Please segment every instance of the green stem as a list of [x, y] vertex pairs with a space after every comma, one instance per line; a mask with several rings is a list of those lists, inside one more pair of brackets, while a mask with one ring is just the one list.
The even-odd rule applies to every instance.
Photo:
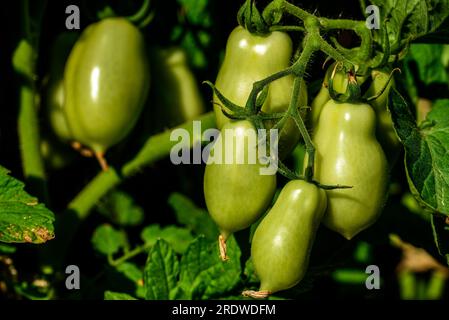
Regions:
[[[76, 212], [77, 216], [82, 220], [88, 216], [89, 212], [101, 197], [119, 184], [126, 178], [130, 177], [138, 173], [145, 167], [169, 155], [171, 150], [179, 141], [170, 141], [171, 129], [164, 132], [150, 137], [137, 155], [120, 169], [116, 169], [112, 166], [109, 170], [100, 172], [76, 197], [69, 205], [68, 209]], [[210, 112], [198, 118], [201, 124], [201, 135], [204, 130], [215, 127], [215, 121], [214, 114]], [[191, 120], [178, 127], [179, 128], [187, 130], [191, 136], [195, 134]], [[195, 142], [199, 141], [202, 137], [193, 137]], [[192, 141], [189, 140], [190, 146], [192, 146]]]
[[249, 110], [251, 114], [254, 114], [256, 110], [257, 104], [257, 97], [259, 93], [263, 90], [265, 86], [276, 80], [286, 76], [292, 73], [293, 71], [292, 67], [288, 67], [290, 68], [285, 69], [259, 81], [254, 82], [253, 85], [252, 91], [251, 91], [246, 104], [245, 109]]
[[289, 109], [289, 113], [290, 113], [298, 128], [304, 140], [307, 154], [308, 154], [307, 164], [305, 172], [305, 178], [309, 181], [313, 178], [314, 170], [315, 148], [305, 125], [299, 113], [297, 106], [299, 100], [301, 83], [302, 77], [296, 77], [294, 83], [293, 91]]
[[320, 25], [326, 30], [339, 29], [354, 30], [359, 26], [360, 22], [360, 21], [351, 20], [347, 19], [335, 19], [323, 18], [319, 18]]
[[275, 31], [292, 32], [304, 32], [305, 30], [305, 28], [301, 26], [291, 26], [273, 25], [275, 26], [271, 26], [269, 30], [272, 32]]
[[315, 16], [300, 8], [292, 4], [285, 0], [283, 0], [282, 2], [281, 0], [280, 8], [286, 12], [298, 18], [303, 21], [307, 20], [309, 18], [315, 18]]
[[151, 247], [149, 243], [145, 243], [124, 254], [124, 255], [117, 259], [108, 259], [108, 262], [111, 266], [116, 267], [130, 259], [131, 259], [136, 256], [147, 250]]
[[[36, 102], [37, 101], [36, 78], [35, 74], [37, 54], [39, 45], [39, 38], [35, 35], [39, 34], [43, 14], [46, 3], [44, 1], [36, 12], [31, 12], [29, 1], [23, 1], [22, 24], [23, 35], [22, 39], [31, 44], [32, 52], [29, 56], [29, 59], [20, 66], [13, 66], [19, 68], [15, 70], [19, 73], [21, 68], [30, 70], [31, 74], [22, 75], [19, 97], [20, 103], [18, 118], [18, 133], [23, 172], [24, 176], [27, 181], [27, 186], [30, 192], [44, 202], [48, 203], [48, 198], [45, 169], [40, 150], [40, 139], [38, 117]], [[31, 14], [34, 14], [35, 23], [31, 24]]]

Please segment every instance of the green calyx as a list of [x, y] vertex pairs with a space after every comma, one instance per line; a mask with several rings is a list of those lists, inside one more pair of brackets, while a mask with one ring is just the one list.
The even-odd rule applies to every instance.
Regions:
[[[255, 0], [246, 0], [245, 2], [239, 10], [237, 15], [238, 23], [243, 27], [249, 31], [250, 33], [263, 36], [270, 33], [269, 25], [265, 19], [265, 18], [256, 7]], [[268, 18], [273, 22], [278, 19], [278, 17], [274, 17], [266, 15], [264, 15]]]

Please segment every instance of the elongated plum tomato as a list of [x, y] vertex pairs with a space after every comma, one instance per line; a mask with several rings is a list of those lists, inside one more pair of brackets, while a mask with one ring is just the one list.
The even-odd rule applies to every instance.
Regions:
[[151, 52], [151, 64], [152, 68], [151, 76], [158, 80], [153, 83], [150, 92], [150, 103], [154, 108], [148, 110], [152, 128], [157, 131], [169, 127], [173, 127], [186, 121], [195, 119], [205, 111], [205, 106], [198, 86], [198, 82], [189, 66], [186, 54], [182, 48], [178, 47], [167, 48], [169, 49], [154, 48]]
[[50, 65], [48, 77], [48, 81], [44, 95], [44, 101], [46, 116], [53, 133], [62, 141], [66, 142], [72, 139], [64, 113], [64, 94], [63, 77], [66, 61], [76, 40], [76, 33], [71, 32], [67, 32], [59, 35], [52, 46], [50, 56]]
[[[276, 185], [276, 174], [262, 175], [260, 169], [265, 166], [258, 159], [255, 145], [256, 131], [253, 125], [248, 120], [231, 122], [224, 125], [220, 134], [211, 149], [204, 175], [204, 196], [209, 213], [219, 228], [223, 242], [232, 233], [247, 228], [253, 223], [264, 213], [274, 194]], [[254, 148], [254, 152], [250, 152], [250, 148]]]
[[[231, 33], [227, 42], [224, 60], [220, 68], [215, 84], [216, 88], [228, 99], [235, 104], [244, 107], [255, 82], [263, 79], [290, 66], [292, 55], [292, 41], [288, 34], [276, 31], [264, 36], [254, 35], [239, 25]], [[262, 108], [262, 112], [269, 113], [285, 112], [288, 108], [294, 81], [293, 76], [287, 76], [272, 82], [269, 86], [267, 98]], [[289, 120], [279, 134], [279, 154], [282, 159], [292, 150], [299, 140], [299, 132], [293, 120]], [[214, 109], [216, 117], [217, 126], [220, 130], [230, 119], [224, 115], [220, 108], [224, 106], [214, 94]], [[302, 82], [298, 109], [307, 105], [307, 90], [305, 82]], [[275, 121], [267, 121], [268, 127], [274, 126]]]
[[313, 140], [316, 148], [315, 179], [324, 185], [340, 185], [353, 187], [348, 189], [335, 189], [327, 191], [328, 202], [327, 211], [323, 221], [326, 226], [349, 239], [375, 222], [380, 213], [386, 197], [387, 177], [387, 161], [384, 153], [375, 136], [376, 117], [374, 111], [370, 105], [362, 103], [340, 103], [330, 100], [323, 108]]
[[88, 27], [83, 33], [72, 50], [65, 69], [64, 80], [64, 88], [66, 96], [64, 108], [67, 122], [72, 135], [75, 140], [89, 147], [96, 153], [104, 153], [108, 148], [122, 140], [134, 126], [140, 114], [148, 92], [149, 84], [149, 72], [143, 37], [138, 29], [124, 18], [107, 18]]
[[310, 183], [300, 180], [292, 180], [284, 186], [274, 205], [256, 229], [252, 240], [251, 253], [256, 273], [261, 281], [259, 293], [265, 295], [290, 288], [301, 281], [308, 267], [309, 258], [316, 232], [325, 211], [327, 201], [325, 191]]

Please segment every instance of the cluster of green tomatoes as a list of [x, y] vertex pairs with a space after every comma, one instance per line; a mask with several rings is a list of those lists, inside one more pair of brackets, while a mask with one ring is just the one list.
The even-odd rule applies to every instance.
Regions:
[[[316, 231], [321, 222], [329, 228], [350, 239], [376, 221], [386, 197], [388, 162], [384, 150], [397, 150], [398, 142], [386, 108], [391, 70], [373, 70], [356, 80], [359, 85], [369, 78], [371, 83], [365, 95], [374, 97], [369, 104], [361, 101], [339, 102], [331, 98], [330, 89], [343, 94], [352, 79], [333, 64], [327, 71], [321, 88], [308, 109], [308, 95], [305, 81], [301, 83], [297, 108], [305, 119], [312, 133], [315, 152], [313, 181], [293, 179], [284, 186], [272, 207], [259, 224], [252, 239], [252, 258], [256, 272], [261, 281], [260, 291], [246, 293], [254, 297], [265, 297], [272, 293], [290, 288], [300, 282], [305, 274]], [[122, 18], [108, 18], [87, 27], [77, 40], [71, 34], [57, 45], [57, 54], [49, 78], [47, 100], [49, 121], [55, 134], [86, 156], [96, 156], [103, 168], [107, 169], [105, 152], [128, 135], [142, 114], [147, 117], [152, 127], [171, 126], [192, 119], [205, 111], [195, 79], [188, 67], [184, 53], [178, 50], [154, 50], [148, 55], [142, 34], [133, 24]], [[232, 233], [247, 228], [261, 218], [274, 198], [276, 187], [276, 175], [262, 175], [260, 169], [264, 164], [257, 162], [249, 164], [230, 164], [212, 163], [206, 165], [204, 180], [204, 194], [209, 213], [220, 228], [219, 248], [222, 259], [226, 260], [226, 240]], [[292, 41], [287, 33], [276, 31], [264, 36], [254, 35], [239, 25], [229, 36], [224, 59], [214, 86], [230, 101], [239, 106], [245, 105], [254, 83], [290, 66], [292, 57]], [[218, 135], [216, 147], [231, 144], [234, 159], [249, 152], [244, 139], [237, 139], [239, 135], [246, 135], [256, 128], [251, 120], [232, 120], [227, 116], [230, 112], [214, 94], [214, 109], [218, 129], [235, 131], [229, 142], [225, 135]], [[283, 113], [289, 108], [294, 80], [292, 74], [270, 82], [261, 110], [265, 114]], [[288, 119], [281, 128], [279, 134], [279, 159], [285, 159], [297, 145], [301, 137], [294, 119]], [[152, 109], [147, 115], [143, 111], [151, 86], [157, 94], [151, 99]], [[264, 122], [265, 128], [272, 128], [277, 122], [267, 118]], [[150, 74], [157, 72], [157, 82], [150, 84]], [[323, 185], [349, 187], [324, 190]]]
[[[256, 273], [261, 282], [259, 291], [245, 291], [245, 295], [257, 298], [263, 298], [274, 292], [291, 288], [302, 280], [308, 267], [308, 262], [317, 229], [321, 223], [349, 240], [374, 223], [380, 214], [386, 198], [389, 166], [385, 150], [397, 149], [398, 143], [386, 105], [391, 82], [390, 70], [370, 70], [369, 76], [354, 77], [338, 68], [336, 62], [328, 68], [320, 90], [308, 108], [308, 96], [305, 82], [301, 84], [297, 107], [312, 133], [312, 140], [315, 148], [314, 179], [292, 179], [284, 186], [271, 208], [266, 212], [276, 193], [276, 175], [261, 175], [259, 169], [265, 164], [207, 164], [204, 179], [204, 191], [207, 208], [220, 230], [219, 245], [222, 259], [226, 261], [226, 241], [230, 234], [249, 227], [261, 219], [251, 241], [251, 255]], [[215, 83], [215, 88], [232, 103], [244, 107], [254, 83], [289, 67], [292, 62], [292, 41], [287, 33], [275, 31], [265, 36], [254, 35], [239, 25], [229, 36], [224, 59]], [[293, 74], [270, 82], [266, 98], [260, 110], [265, 114], [284, 112], [289, 108], [294, 80]], [[251, 119], [231, 120], [227, 115], [232, 114], [219, 97], [214, 96], [214, 106], [218, 129], [235, 130], [235, 136], [247, 134], [256, 129]], [[290, 118], [279, 131], [279, 159], [284, 159], [300, 141], [300, 135], [294, 120]], [[332, 90], [338, 93], [345, 93], [351, 80], [360, 86], [368, 77], [371, 84], [363, 96], [372, 97], [369, 104], [362, 101], [340, 102], [331, 98], [329, 84], [331, 78]], [[243, 140], [226, 141], [228, 136], [221, 134], [218, 138], [222, 143], [217, 145], [231, 144], [234, 157], [240, 153], [248, 152]], [[271, 120], [264, 120], [265, 128], [271, 128], [276, 123]], [[347, 188], [321, 188], [320, 186], [347, 186]]]

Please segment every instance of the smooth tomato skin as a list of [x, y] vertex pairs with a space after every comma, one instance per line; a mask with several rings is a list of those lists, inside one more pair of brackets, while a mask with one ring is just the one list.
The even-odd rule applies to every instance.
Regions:
[[64, 109], [64, 92], [63, 79], [65, 64], [72, 48], [77, 38], [77, 34], [70, 32], [59, 34], [54, 43], [50, 55], [50, 65], [48, 77], [48, 81], [45, 87], [44, 97], [44, 101], [46, 117], [53, 132], [61, 141], [67, 142], [72, 138], [65, 118]]
[[[239, 25], [231, 33], [227, 42], [224, 60], [219, 70], [215, 84], [216, 88], [227, 98], [235, 104], [244, 107], [255, 82], [263, 79], [290, 66], [292, 55], [292, 41], [288, 34], [275, 31], [266, 36], [260, 36], [254, 35]], [[266, 113], [284, 112], [288, 109], [294, 80], [294, 76], [287, 76], [272, 82], [269, 86], [267, 98], [261, 110]], [[294, 148], [300, 137], [299, 132], [292, 119], [286, 123], [283, 131], [279, 133], [280, 137], [279, 144], [279, 152], [282, 158]], [[223, 125], [232, 121], [221, 112], [222, 103], [214, 94], [214, 109], [216, 117], [217, 128], [221, 129]], [[305, 82], [302, 83], [298, 108], [307, 106], [307, 90]], [[267, 126], [272, 127], [275, 122], [269, 122]]]
[[293, 287], [302, 280], [307, 270], [311, 251], [317, 230], [324, 214], [327, 202], [325, 191], [310, 183], [300, 180], [292, 180], [284, 186], [274, 205], [258, 226], [252, 239], [251, 254], [256, 272], [261, 281], [260, 290], [273, 293]]
[[[387, 108], [388, 100], [388, 96], [390, 89], [395, 87], [394, 79], [392, 79], [383, 93], [376, 99], [369, 102], [376, 112], [377, 120], [376, 134], [389, 159], [392, 163], [397, 156], [399, 149], [400, 143], [394, 129], [393, 122], [390, 113]], [[371, 76], [373, 81], [367, 92], [366, 96], [369, 97], [374, 96], [380, 92], [387, 83], [389, 79], [390, 73], [383, 70], [372, 70]]]
[[151, 115], [149, 115], [153, 123], [151, 127], [156, 130], [173, 127], [187, 121], [192, 120], [205, 112], [205, 105], [198, 86], [198, 82], [189, 66], [185, 51], [180, 47], [166, 48], [168, 49], [154, 48], [151, 53], [152, 79], [158, 79], [152, 85], [150, 92]]
[[380, 214], [386, 198], [387, 176], [387, 161], [382, 148], [376, 139], [375, 132], [376, 120], [375, 113], [370, 105], [362, 103], [340, 103], [330, 100], [323, 108], [320, 118], [318, 127], [312, 140], [316, 148], [315, 179], [322, 184], [353, 186], [349, 189], [336, 189], [327, 191], [328, 202], [327, 211], [323, 221], [326, 226], [342, 235], [348, 240], [374, 223]]
[[104, 152], [111, 146], [122, 140], [131, 130], [139, 117], [149, 89], [149, 67], [147, 61], [143, 36], [137, 28], [125, 19], [121, 18], [108, 18], [89, 26], [83, 33], [70, 54], [65, 70], [64, 79], [64, 88], [66, 95], [66, 99], [64, 107], [66, 118], [71, 132], [75, 140], [89, 147], [96, 152]]
[[[212, 147], [210, 157], [213, 156], [219, 159], [225, 159], [226, 153], [233, 150], [232, 164], [218, 163], [207, 163], [204, 176], [204, 196], [209, 213], [218, 226], [222, 235], [225, 239], [232, 233], [247, 228], [263, 214], [273, 198], [276, 186], [276, 175], [261, 175], [259, 170], [265, 166], [257, 160], [253, 163], [248, 162], [248, 138], [252, 133], [257, 134], [254, 127], [248, 120], [231, 122], [224, 125], [220, 134], [215, 143]], [[235, 160], [243, 156], [245, 160], [241, 165]], [[233, 135], [226, 135], [226, 130], [230, 130]]]

